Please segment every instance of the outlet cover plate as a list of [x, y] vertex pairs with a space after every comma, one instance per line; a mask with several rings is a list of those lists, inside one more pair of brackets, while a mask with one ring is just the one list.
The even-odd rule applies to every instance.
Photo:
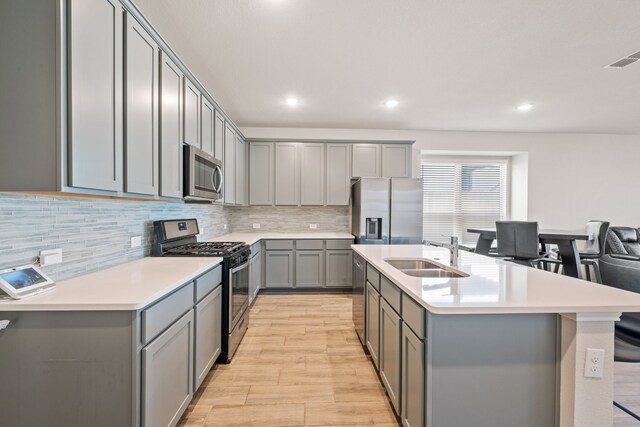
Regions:
[[141, 236], [135, 236], [131, 238], [131, 248], [135, 248], [140, 247], [142, 243]]

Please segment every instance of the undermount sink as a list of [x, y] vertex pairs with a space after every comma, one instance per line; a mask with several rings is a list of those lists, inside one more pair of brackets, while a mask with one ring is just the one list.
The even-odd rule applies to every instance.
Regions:
[[386, 259], [385, 262], [407, 275], [415, 277], [428, 278], [462, 278], [467, 277], [470, 275], [446, 267], [437, 263], [424, 259]]

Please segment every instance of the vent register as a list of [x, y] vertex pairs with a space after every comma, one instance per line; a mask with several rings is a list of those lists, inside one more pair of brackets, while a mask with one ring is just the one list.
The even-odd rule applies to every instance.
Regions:
[[622, 68], [634, 63], [639, 60], [640, 60], [640, 51], [637, 52], [616, 61], [613, 63], [606, 66], [606, 68]]

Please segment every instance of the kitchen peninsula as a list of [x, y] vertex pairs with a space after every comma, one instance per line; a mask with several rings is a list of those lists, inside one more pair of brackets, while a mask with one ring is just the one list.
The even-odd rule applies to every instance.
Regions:
[[[623, 311], [640, 311], [640, 295], [635, 294], [467, 252], [461, 252], [457, 268], [449, 266], [449, 250], [419, 245], [353, 245], [355, 265], [361, 264], [363, 275], [354, 274], [354, 281], [364, 280], [365, 303], [357, 303], [358, 295], [354, 294], [354, 311], [364, 310], [364, 340], [396, 412], [406, 425], [554, 426], [611, 426], [613, 391], [613, 353], [614, 323]], [[424, 260], [462, 277], [413, 277], [392, 266], [388, 261], [393, 260]], [[587, 348], [604, 349], [602, 378], [585, 378], [585, 356]]]

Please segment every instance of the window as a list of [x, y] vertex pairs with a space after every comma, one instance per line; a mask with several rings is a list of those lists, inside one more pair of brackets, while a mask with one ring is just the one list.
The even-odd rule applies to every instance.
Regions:
[[421, 170], [424, 191], [423, 208], [423, 235], [425, 240], [448, 242], [451, 236], [459, 236], [461, 244], [474, 246], [477, 240], [477, 235], [466, 232], [467, 228], [495, 228], [495, 221], [508, 219], [508, 159], [462, 158], [437, 158], [431, 157], [422, 159]]

